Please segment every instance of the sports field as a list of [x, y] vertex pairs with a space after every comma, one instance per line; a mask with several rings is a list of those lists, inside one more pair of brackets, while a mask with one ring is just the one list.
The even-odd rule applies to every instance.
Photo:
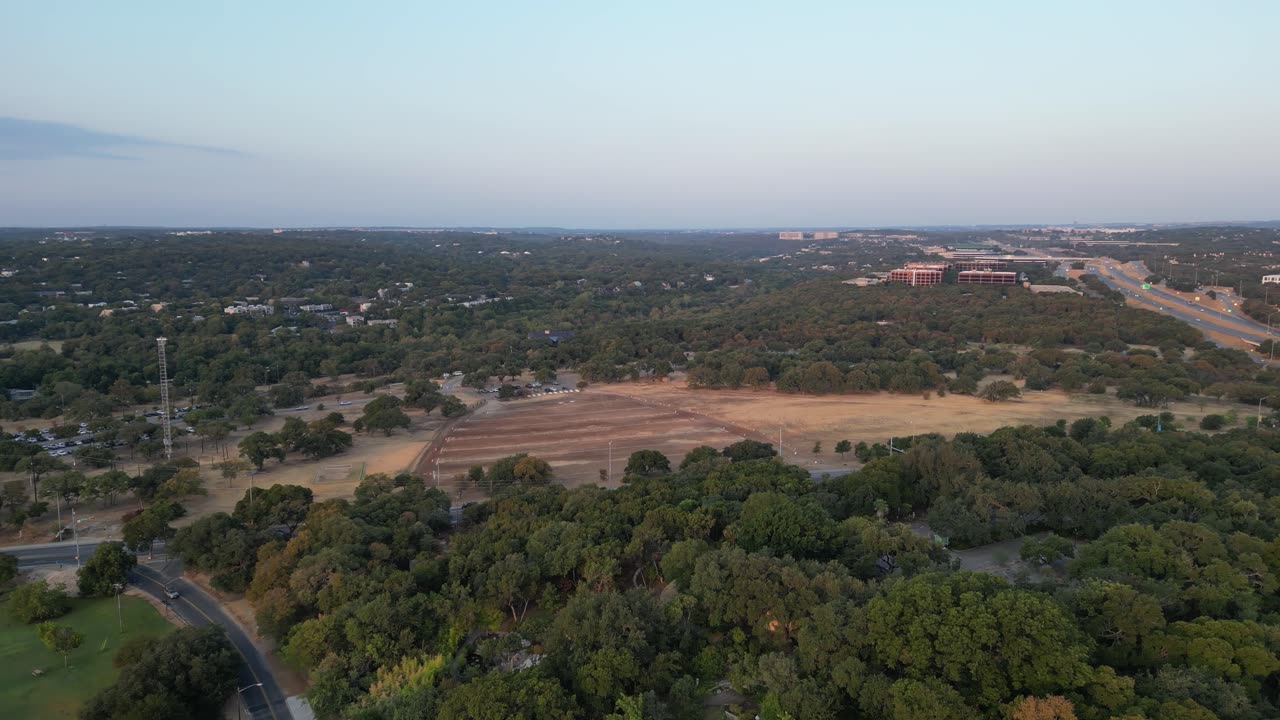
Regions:
[[[124, 633], [120, 632], [115, 598], [73, 599], [71, 612], [53, 622], [75, 629], [84, 635], [83, 644], [69, 655], [70, 669], [64, 669], [62, 656], [46, 648], [37, 636], [36, 626], [19, 623], [9, 616], [7, 595], [0, 609], [0, 717], [44, 720], [75, 719], [81, 705], [94, 694], [114, 681], [118, 672], [111, 662], [122, 641], [133, 637], [162, 635], [174, 629], [146, 600], [126, 595], [120, 599]], [[45, 671], [39, 678], [32, 674], [36, 669]]]

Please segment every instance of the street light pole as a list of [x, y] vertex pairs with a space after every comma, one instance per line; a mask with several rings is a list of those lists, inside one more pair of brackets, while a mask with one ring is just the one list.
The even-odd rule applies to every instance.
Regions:
[[[237, 692], [239, 696], [246, 690], [256, 687], [262, 687], [263, 683], [259, 682], [259, 683], [249, 685], [243, 688], [238, 688]], [[243, 698], [238, 697], [237, 712], [237, 716], [242, 720], [242, 711], [244, 703]]]
[[608, 444], [608, 469], [607, 478], [609, 483], [613, 482], [612, 481], [612, 447], [613, 441], [609, 439]]
[[93, 516], [82, 518], [77, 518], [74, 507], [71, 507], [72, 521], [73, 536], [75, 544], [75, 556], [78, 569], [81, 565], [80, 548], [78, 538], [78, 524], [85, 521], [92, 520]]
[[116, 591], [118, 620], [120, 632], [123, 633], [123, 626], [121, 606], [121, 600], [120, 598], [123, 587], [124, 587], [122, 583], [114, 583], [113, 587]]

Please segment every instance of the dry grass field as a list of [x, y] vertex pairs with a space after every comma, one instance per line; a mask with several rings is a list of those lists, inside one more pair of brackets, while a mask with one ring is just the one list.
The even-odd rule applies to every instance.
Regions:
[[436, 452], [428, 452], [417, 472], [433, 478], [438, 460], [441, 485], [458, 499], [474, 499], [478, 492], [459, 487], [455, 480], [475, 464], [487, 467], [500, 458], [518, 453], [529, 453], [550, 462], [557, 481], [572, 486], [601, 482], [600, 471], [609, 472], [610, 444], [612, 448], [614, 485], [619, 480], [629, 454], [640, 449], [658, 449], [677, 462], [689, 449], [704, 444], [720, 447], [741, 439], [743, 435], [715, 420], [594, 389], [588, 392], [546, 396], [504, 403], [492, 402], [452, 427]]

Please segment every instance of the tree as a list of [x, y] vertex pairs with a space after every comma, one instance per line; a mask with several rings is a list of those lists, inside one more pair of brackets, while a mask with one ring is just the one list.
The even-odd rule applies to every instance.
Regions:
[[815, 441], [812, 449], [812, 453], [816, 455], [822, 453], [822, 446], [821, 441]]
[[767, 387], [770, 381], [770, 377], [766, 368], [758, 366], [751, 366], [744, 369], [741, 381], [743, 385], [757, 389]]
[[781, 493], [758, 492], [751, 494], [743, 505], [740, 517], [729, 531], [736, 543], [749, 551], [758, 551], [769, 548], [779, 555], [789, 555], [799, 558], [820, 556], [829, 552], [836, 535], [836, 527], [824, 510], [811, 502], [796, 501]]
[[258, 490], [251, 500], [248, 494], [236, 503], [233, 514], [236, 519], [259, 530], [264, 530], [277, 526], [284, 526], [290, 535], [305, 518], [313, 502], [313, 490], [302, 486], [275, 484], [267, 488]]
[[256, 556], [256, 551], [260, 542], [238, 519], [220, 512], [199, 518], [196, 522], [177, 531], [169, 549], [181, 558], [187, 567], [208, 572], [215, 587], [236, 592], [243, 590], [251, 578]]
[[326, 426], [311, 428], [294, 444], [294, 448], [300, 451], [304, 455], [313, 459], [325, 458], [345, 452], [352, 444], [352, 436], [348, 433]]
[[194, 720], [214, 720], [219, 717], [225, 700], [236, 690], [236, 680], [243, 661], [221, 627], [210, 625], [202, 627], [187, 627], [178, 629], [133, 652], [136, 660], [123, 665], [115, 683], [91, 698], [80, 712], [82, 720], [114, 720], [118, 718], [190, 718]]
[[109, 470], [109, 471], [88, 477], [84, 490], [85, 495], [95, 498], [105, 498], [110, 506], [114, 506], [119, 495], [129, 491], [131, 480], [128, 474], [120, 470]]
[[990, 402], [998, 402], [1013, 399], [1021, 396], [1021, 390], [1012, 382], [1002, 380], [998, 380], [990, 383], [980, 390], [978, 394], [979, 397]]
[[168, 523], [186, 513], [185, 508], [167, 499], [152, 504], [141, 513], [123, 524], [122, 533], [125, 545], [130, 549], [136, 552], [146, 549], [153, 558], [153, 545], [156, 540], [171, 538], [175, 531]]
[[64, 659], [64, 669], [69, 667], [68, 654], [83, 644], [84, 636], [71, 628], [57, 625], [52, 622], [48, 621], [40, 624], [37, 629], [38, 634], [42, 642], [49, 650], [61, 654]]
[[664, 474], [670, 472], [670, 461], [663, 453], [653, 450], [641, 450], [632, 453], [629, 457], [625, 470], [625, 475], [647, 475]]
[[731, 444], [723, 449], [722, 454], [734, 462], [740, 462], [750, 460], [763, 459], [775, 456], [776, 452], [771, 444], [747, 439]]
[[122, 585], [126, 583], [129, 571], [137, 564], [136, 556], [129, 552], [122, 542], [110, 541], [99, 544], [93, 553], [78, 571], [78, 587], [81, 597], [106, 596], [114, 594], [116, 585]]
[[10, 613], [15, 620], [24, 623], [30, 623], [48, 620], [62, 616], [70, 610], [70, 602], [65, 589], [62, 585], [51, 586], [45, 579], [18, 586], [10, 595]]
[[195, 468], [182, 468], [173, 474], [159, 486], [154, 494], [154, 498], [165, 499], [174, 499], [186, 497], [193, 495], [207, 495], [200, 472]]
[[262, 470], [265, 462], [268, 458], [274, 458], [283, 463], [285, 457], [285, 451], [276, 435], [260, 431], [257, 431], [245, 437], [239, 444], [239, 454], [255, 466], [258, 470]]
[[1071, 558], [1075, 556], [1075, 545], [1068, 539], [1050, 533], [1040, 538], [1029, 537], [1024, 540], [1020, 552], [1020, 559], [1042, 565], [1052, 565], [1066, 558]]
[[694, 448], [689, 451], [682, 460], [680, 464], [680, 470], [685, 470], [689, 468], [713, 461], [721, 457], [721, 453], [713, 447], [703, 445]]
[[443, 398], [440, 405], [442, 415], [447, 418], [459, 417], [467, 412], [467, 406], [461, 400], [454, 396], [448, 395]]
[[77, 459], [91, 467], [97, 468], [110, 467], [115, 461], [115, 455], [109, 448], [98, 445], [89, 445], [77, 449], [74, 454]]
[[1075, 628], [1060, 607], [1042, 595], [1011, 588], [1000, 578], [964, 571], [952, 573], [930, 573], [910, 578], [870, 601], [866, 607], [866, 640], [876, 661], [893, 672], [905, 673], [908, 678], [967, 678], [960, 692], [978, 707], [992, 709], [1021, 695], [1050, 694], [1081, 687], [1092, 673], [1085, 663], [1088, 653]]
[[1010, 704], [1007, 716], [1009, 720], [1077, 720], [1073, 703], [1062, 696], [1053, 695], [1046, 697], [1022, 696]]
[[367, 408], [364, 416], [356, 421], [356, 429], [369, 432], [376, 431], [382, 431], [386, 436], [390, 436], [395, 428], [410, 428], [410, 419], [399, 407], [389, 407], [370, 413]]
[[834, 449], [836, 453], [842, 457], [853, 449], [850, 440], [845, 439], [837, 442]]
[[559, 683], [537, 671], [523, 671], [513, 673], [491, 672], [448, 692], [440, 706], [436, 720], [572, 720], [583, 717], [574, 698]]
[[5, 553], [0, 553], [0, 589], [6, 586], [19, 575], [19, 571], [17, 558], [13, 555]]
[[1199, 426], [1202, 430], [1213, 431], [1222, 429], [1226, 423], [1225, 417], [1219, 414], [1208, 414], [1200, 419]]
[[516, 461], [512, 469], [514, 479], [524, 485], [531, 485], [544, 484], [550, 480], [552, 473], [550, 465], [542, 459], [532, 456], [523, 456]]
[[250, 468], [250, 464], [246, 461], [237, 459], [217, 463], [213, 466], [218, 469], [222, 477], [228, 481], [228, 487], [231, 487], [233, 481], [242, 473], [246, 471]]

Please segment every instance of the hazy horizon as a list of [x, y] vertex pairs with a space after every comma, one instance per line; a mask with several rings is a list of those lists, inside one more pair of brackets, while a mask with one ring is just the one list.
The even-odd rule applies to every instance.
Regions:
[[1280, 18], [1280, 6], [1260, 1], [1085, 3], [1048, 7], [1015, 2], [925, 3], [899, 7], [832, 2], [605, 5], [586, 3], [429, 7], [407, 2], [364, 6], [234, 2], [205, 7], [146, 2], [121, 7], [83, 1], [6, 8], [0, 28], [0, 57], [9, 71], [0, 80], [0, 227], [548, 227], [606, 229], [728, 229], [1145, 223], [1267, 222], [1280, 217], [1280, 141], [1274, 131], [1280, 95], [1270, 90], [1280, 51], [1267, 35]]

